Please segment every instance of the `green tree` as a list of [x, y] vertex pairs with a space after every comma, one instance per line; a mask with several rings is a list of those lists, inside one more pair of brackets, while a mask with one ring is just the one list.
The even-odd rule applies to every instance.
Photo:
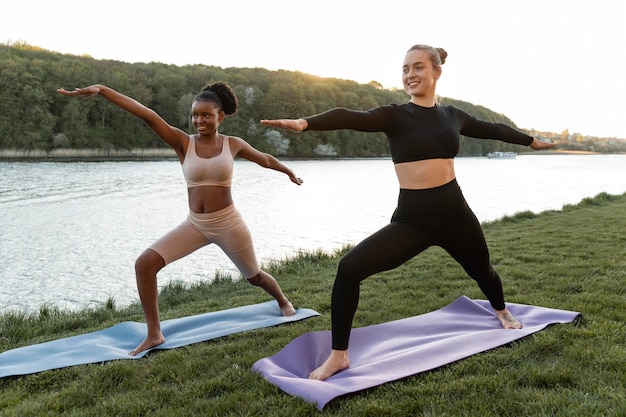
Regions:
[[40, 87], [27, 85], [22, 88], [18, 102], [18, 118], [21, 122], [19, 126], [17, 135], [15, 139], [16, 147], [18, 148], [31, 150], [36, 149], [49, 149], [51, 145], [54, 121], [54, 116], [48, 111], [48, 104], [50, 100], [50, 95], [45, 93]]
[[18, 61], [14, 56], [10, 56], [4, 51], [0, 50], [0, 148], [9, 148], [16, 147], [16, 141], [21, 127], [19, 107], [19, 103], [21, 90], [20, 74], [23, 70]]
[[76, 148], [86, 148], [97, 147], [97, 144], [92, 141], [93, 138], [90, 138], [90, 127], [88, 123], [88, 117], [89, 107], [82, 105], [85, 103], [78, 100], [69, 100], [62, 112], [62, 114], [59, 132], [63, 133], [67, 137], [71, 147]]

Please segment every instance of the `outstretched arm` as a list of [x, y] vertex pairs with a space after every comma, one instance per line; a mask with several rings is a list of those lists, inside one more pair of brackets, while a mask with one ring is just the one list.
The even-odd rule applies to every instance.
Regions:
[[264, 125], [282, 129], [289, 130], [297, 132], [301, 132], [305, 130], [308, 126], [308, 122], [304, 119], [300, 118], [301, 119], [278, 119], [270, 120], [264, 119], [259, 122]]
[[257, 149], [253, 147], [241, 138], [234, 137], [230, 137], [230, 141], [236, 141], [237, 149], [233, 154], [254, 162], [265, 168], [272, 169], [286, 174], [292, 182], [298, 185], [302, 184], [303, 180], [295, 175], [293, 171], [282, 163], [275, 157], [269, 154], [258, 151]]
[[388, 117], [389, 113], [389, 107], [383, 107], [366, 111], [353, 110], [341, 107], [336, 107], [321, 113], [296, 119], [282, 119], [268, 120], [264, 119], [259, 122], [264, 125], [299, 132], [306, 130], [323, 131], [347, 129], [365, 132], [384, 132], [392, 120]]
[[184, 148], [186, 148], [188, 137], [186, 133], [179, 129], [170, 125], [164, 120], [153, 110], [134, 99], [103, 85], [96, 84], [85, 88], [77, 88], [73, 91], [69, 91], [62, 88], [58, 89], [57, 92], [64, 95], [74, 97], [91, 97], [99, 95], [121, 108], [143, 120], [161, 139], [172, 147], [179, 155], [184, 155]]

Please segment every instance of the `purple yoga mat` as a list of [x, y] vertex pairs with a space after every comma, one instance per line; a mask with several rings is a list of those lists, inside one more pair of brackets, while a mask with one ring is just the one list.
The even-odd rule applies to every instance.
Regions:
[[520, 330], [505, 330], [501, 326], [488, 302], [484, 300], [473, 300], [463, 296], [444, 308], [418, 316], [360, 328], [352, 329], [350, 345], [350, 368], [334, 375], [325, 381], [318, 381], [306, 379], [309, 373], [323, 363], [330, 353], [331, 338], [329, 331], [307, 333], [295, 339], [273, 356], [259, 360], [251, 368], [287, 393], [315, 403], [320, 410], [330, 401], [339, 396], [359, 391], [433, 369], [527, 336], [555, 323], [567, 323], [572, 321], [581, 313], [520, 304], [507, 303], [507, 308], [525, 326]]

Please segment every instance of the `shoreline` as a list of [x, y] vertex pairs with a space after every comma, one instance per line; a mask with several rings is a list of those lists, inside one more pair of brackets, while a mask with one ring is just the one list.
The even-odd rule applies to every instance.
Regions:
[[[12, 149], [0, 149], [0, 161], [42, 161], [46, 160], [51, 161], [111, 161], [169, 159], [177, 159], [177, 156], [173, 149], [167, 148], [148, 148], [120, 149], [81, 149], [60, 148], [49, 151], [41, 149], [26, 150]], [[516, 153], [519, 155], [599, 155], [604, 153], [588, 151], [566, 150], [560, 150], [537, 151], [526, 151]], [[371, 157], [374, 158], [383, 158], [387, 156]], [[460, 158], [464, 156], [457, 156]]]
[[176, 154], [172, 148], [136, 148], [128, 150], [126, 149], [81, 149], [59, 148], [48, 151], [41, 149], [28, 150], [10, 149], [0, 149], [0, 160], [51, 160], [55, 161], [62, 160], [122, 160], [145, 159], [163, 159], [176, 158]]

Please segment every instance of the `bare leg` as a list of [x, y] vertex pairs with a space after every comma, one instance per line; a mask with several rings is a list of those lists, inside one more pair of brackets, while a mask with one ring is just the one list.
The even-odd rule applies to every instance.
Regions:
[[496, 313], [497, 317], [500, 321], [504, 329], [520, 329], [523, 327], [521, 323], [511, 315], [511, 313], [506, 308], [503, 310], [497, 310]]
[[147, 338], [128, 354], [134, 356], [142, 352], [165, 342], [165, 339], [161, 331], [158, 304], [157, 272], [165, 266], [165, 262], [161, 256], [151, 249], [148, 249], [140, 255], [135, 264], [136, 278], [139, 295], [144, 313], [147, 326]]
[[253, 285], [263, 288], [268, 293], [274, 297], [277, 301], [281, 310], [281, 314], [286, 317], [289, 317], [295, 315], [295, 310], [293, 306], [290, 302], [284, 295], [276, 279], [266, 272], [262, 270], [256, 275], [248, 279], [248, 282]]
[[308, 378], [311, 379], [323, 381], [335, 374], [350, 367], [348, 350], [333, 350], [325, 362], [319, 367], [309, 374]]

